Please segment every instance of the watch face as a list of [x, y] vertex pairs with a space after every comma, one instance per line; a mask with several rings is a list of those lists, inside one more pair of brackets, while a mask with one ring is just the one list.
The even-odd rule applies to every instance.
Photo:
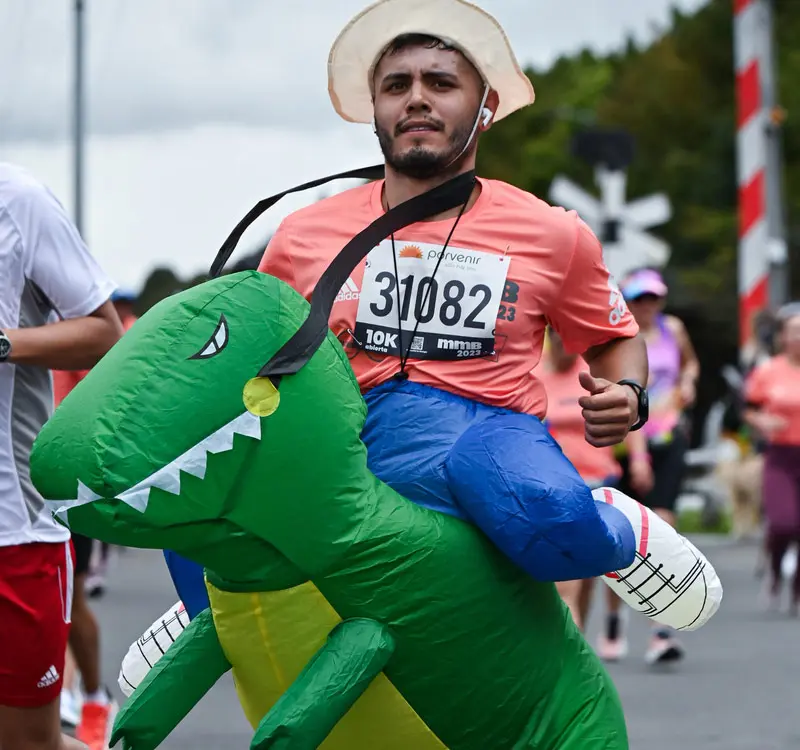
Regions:
[[6, 360], [10, 354], [11, 350], [11, 344], [8, 338], [0, 335], [0, 361]]

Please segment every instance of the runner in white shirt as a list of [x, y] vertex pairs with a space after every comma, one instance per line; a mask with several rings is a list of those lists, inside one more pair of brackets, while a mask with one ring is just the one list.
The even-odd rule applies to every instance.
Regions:
[[29, 456], [33, 441], [53, 410], [51, 368], [81, 369], [93, 366], [121, 336], [121, 324], [109, 299], [114, 287], [90, 254], [60, 203], [45, 186], [19, 167], [0, 162], [0, 624], [0, 747], [4, 750], [67, 750], [84, 746], [60, 733], [59, 700], [72, 604], [73, 557], [68, 530], [54, 522], [29, 479]]

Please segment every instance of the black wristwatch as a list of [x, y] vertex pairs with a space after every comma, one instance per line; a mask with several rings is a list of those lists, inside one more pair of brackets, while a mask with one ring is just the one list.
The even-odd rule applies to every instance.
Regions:
[[649, 398], [646, 388], [637, 382], [629, 379], [618, 380], [618, 385], [627, 385], [633, 390], [637, 397], [638, 415], [638, 419], [636, 423], [630, 427], [630, 431], [636, 431], [642, 428], [648, 420], [649, 416]]
[[1, 329], [0, 332], [0, 363], [5, 362], [9, 359], [12, 349], [11, 341]]

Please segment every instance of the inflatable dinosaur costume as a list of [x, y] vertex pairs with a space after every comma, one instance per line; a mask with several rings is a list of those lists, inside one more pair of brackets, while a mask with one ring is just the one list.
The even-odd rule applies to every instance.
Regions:
[[620, 702], [609, 677], [574, 625], [552, 584], [535, 582], [500, 554], [476, 528], [406, 500], [370, 474], [360, 433], [367, 411], [342, 347], [330, 331], [295, 375], [252, 378], [310, 316], [308, 302], [278, 279], [251, 271], [216, 279], [167, 299], [150, 309], [68, 397], [39, 436], [31, 459], [34, 483], [74, 531], [115, 544], [173, 550], [205, 566], [211, 608], [195, 618], [140, 685], [118, 716], [113, 739], [134, 750], [155, 749], [222, 674], [231, 668], [244, 712], [255, 730], [252, 748], [351, 750], [511, 750], [624, 750], [628, 745]]

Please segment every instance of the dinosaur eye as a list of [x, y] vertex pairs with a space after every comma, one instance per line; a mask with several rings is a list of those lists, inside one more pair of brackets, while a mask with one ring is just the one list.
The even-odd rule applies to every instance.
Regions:
[[201, 350], [188, 359], [207, 359], [217, 355], [226, 347], [229, 339], [228, 325], [225, 316], [221, 313], [219, 321], [214, 332], [211, 337], [204, 345]]

